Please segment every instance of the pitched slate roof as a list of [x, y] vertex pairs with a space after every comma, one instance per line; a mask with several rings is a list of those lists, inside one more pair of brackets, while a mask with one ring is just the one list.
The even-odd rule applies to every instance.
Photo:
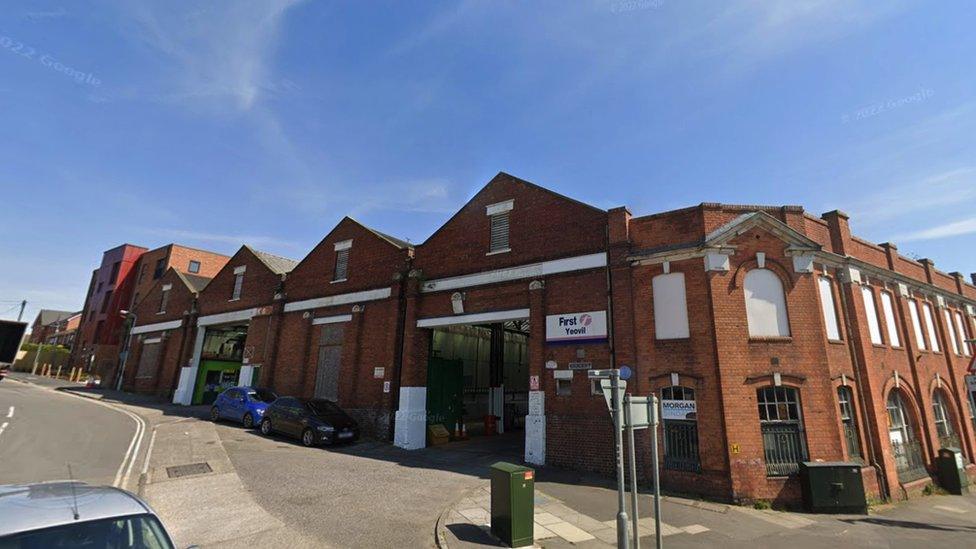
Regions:
[[349, 217], [350, 220], [384, 240], [400, 249], [412, 249], [413, 245], [406, 241], [392, 236], [372, 228], [353, 218]]
[[41, 309], [38, 313], [38, 318], [40, 322], [40, 325], [44, 326], [67, 319], [78, 313], [71, 311], [61, 311], [57, 310]]
[[213, 279], [211, 278], [188, 273], [183, 273], [174, 269], [176, 273], [184, 282], [191, 291], [195, 293], [199, 293]]
[[246, 246], [251, 252], [267, 266], [270, 270], [276, 274], [284, 274], [291, 271], [299, 262], [295, 260], [256, 250], [248, 246]]

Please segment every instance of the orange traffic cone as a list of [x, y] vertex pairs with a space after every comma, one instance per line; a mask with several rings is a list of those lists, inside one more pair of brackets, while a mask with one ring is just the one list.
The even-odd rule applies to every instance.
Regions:
[[466, 429], [466, 425], [463, 421], [461, 424], [461, 437], [462, 439], [466, 439], [468, 438]]
[[456, 439], [461, 439], [460, 423], [456, 421], [454, 433], [454, 438]]

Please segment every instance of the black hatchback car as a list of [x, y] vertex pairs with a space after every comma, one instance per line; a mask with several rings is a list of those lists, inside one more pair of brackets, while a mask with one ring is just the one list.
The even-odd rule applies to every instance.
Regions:
[[322, 399], [309, 399], [293, 397], [280, 397], [267, 407], [260, 424], [261, 434], [268, 435], [278, 433], [299, 438], [303, 445], [311, 447], [321, 444], [334, 444], [340, 442], [350, 442], [359, 439], [360, 430], [357, 422], [333, 402]]

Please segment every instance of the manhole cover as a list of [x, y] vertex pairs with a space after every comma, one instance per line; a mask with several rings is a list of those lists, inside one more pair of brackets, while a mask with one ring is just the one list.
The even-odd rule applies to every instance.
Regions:
[[204, 474], [212, 472], [212, 470], [208, 463], [204, 462], [198, 463], [167, 467], [167, 474], [169, 478], [176, 478], [188, 476]]

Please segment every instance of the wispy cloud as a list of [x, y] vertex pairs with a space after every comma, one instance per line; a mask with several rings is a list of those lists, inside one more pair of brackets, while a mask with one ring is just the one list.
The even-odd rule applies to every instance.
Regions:
[[928, 228], [908, 233], [894, 239], [896, 241], [908, 242], [913, 241], [931, 240], [961, 236], [976, 233], [976, 217], [970, 218], [938, 225]]
[[228, 234], [204, 232], [180, 229], [162, 228], [143, 229], [146, 233], [169, 239], [174, 239], [184, 242], [201, 242], [229, 244], [236, 248], [244, 244], [252, 245], [259, 248], [266, 247], [279, 248], [299, 248], [298, 244], [292, 241], [264, 235]]
[[120, 5], [128, 20], [133, 23], [133, 35], [144, 44], [168, 58], [174, 65], [174, 78], [166, 81], [159, 97], [176, 101], [212, 101], [219, 104], [228, 103], [241, 110], [251, 110], [262, 94], [281, 88], [269, 76], [268, 64], [275, 49], [282, 22], [287, 11], [304, 0], [226, 0], [209, 3], [197, 10], [174, 10], [170, 4], [145, 1], [125, 2]]
[[[392, 211], [441, 214], [453, 212], [458, 206], [451, 193], [452, 187], [450, 181], [444, 178], [430, 178], [379, 183], [351, 182], [312, 185], [305, 184], [288, 187], [277, 186], [274, 191], [279, 200], [284, 197], [286, 203], [291, 204], [300, 211], [317, 214], [328, 212], [340, 215], [361, 216], [380, 211]], [[262, 188], [254, 189], [259, 198], [269, 190]]]
[[847, 206], [848, 211], [861, 223], [867, 226], [903, 217], [910, 214], [927, 211], [976, 199], [976, 167], [965, 167], [952, 169], [928, 176], [910, 180], [899, 184], [887, 186]]

